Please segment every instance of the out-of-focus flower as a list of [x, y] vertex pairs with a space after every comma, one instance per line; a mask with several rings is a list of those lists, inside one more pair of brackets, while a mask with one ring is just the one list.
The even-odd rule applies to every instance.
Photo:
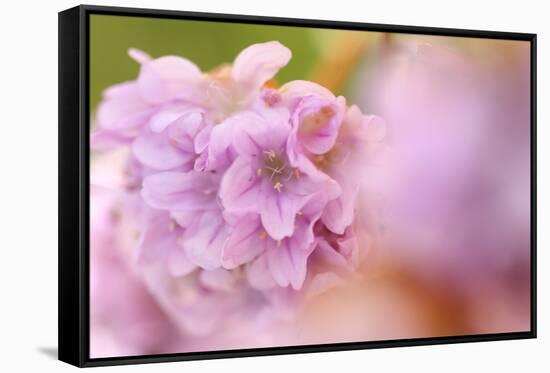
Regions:
[[119, 205], [115, 194], [104, 188], [93, 186], [91, 190], [91, 219], [90, 234], [92, 238], [90, 252], [90, 322], [91, 328], [90, 353], [93, 358], [102, 357], [123, 356], [146, 353], [157, 353], [169, 349], [176, 336], [168, 319], [142, 282], [140, 276], [133, 268], [131, 257], [124, 251], [125, 241], [124, 234], [121, 234], [124, 217], [120, 214]]
[[[426, 44], [396, 43], [381, 51], [380, 58], [363, 93], [370, 109], [379, 113], [387, 120], [389, 136], [388, 145], [391, 150], [384, 172], [377, 174], [377, 188], [385, 197], [386, 244], [391, 258], [406, 262], [424, 276], [445, 287], [477, 298], [483, 287], [501, 286], [504, 293], [513, 290], [523, 295], [528, 289], [528, 251], [530, 246], [529, 185], [529, 98], [528, 44], [523, 42], [491, 41], [491, 47], [499, 46], [510, 53], [507, 60], [492, 61], [485, 49], [476, 56], [458, 49]], [[481, 47], [488, 43], [477, 40]]]

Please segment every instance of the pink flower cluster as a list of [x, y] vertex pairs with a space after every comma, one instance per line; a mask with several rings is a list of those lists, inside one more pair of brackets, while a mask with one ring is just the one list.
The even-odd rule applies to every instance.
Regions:
[[103, 153], [122, 147], [130, 149], [126, 177], [126, 191], [132, 194], [131, 203], [139, 228], [138, 263], [163, 269], [165, 275], [176, 277], [200, 274], [201, 282], [215, 288], [228, 288], [237, 282], [250, 289], [264, 291], [282, 288], [301, 290], [319, 274], [356, 268], [359, 257], [360, 229], [357, 207], [363, 179], [368, 177], [368, 164], [384, 138], [385, 125], [379, 117], [363, 115], [356, 106], [347, 106], [344, 97], [336, 97], [327, 89], [309, 81], [292, 81], [277, 89], [270, 83], [275, 74], [290, 61], [291, 52], [277, 41], [253, 45], [243, 50], [230, 66], [224, 65], [208, 73], [202, 73], [196, 65], [182, 57], [168, 56], [153, 59], [141, 51], [130, 50], [129, 55], [141, 65], [138, 79], [108, 88], [96, 113], [96, 127], [92, 134], [92, 148]]

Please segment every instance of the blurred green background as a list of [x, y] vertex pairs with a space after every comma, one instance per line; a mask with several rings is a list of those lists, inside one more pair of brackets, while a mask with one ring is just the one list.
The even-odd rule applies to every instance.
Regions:
[[338, 31], [294, 27], [213, 22], [102, 15], [90, 15], [90, 106], [93, 112], [100, 100], [102, 91], [113, 84], [137, 78], [139, 65], [128, 57], [127, 52], [128, 48], [139, 48], [154, 57], [171, 54], [184, 57], [194, 62], [203, 71], [207, 71], [223, 63], [231, 63], [240, 51], [251, 44], [273, 40], [278, 40], [292, 50], [293, 56], [290, 62], [277, 76], [277, 80], [282, 83], [290, 80], [307, 78], [322, 53], [323, 47], [319, 40], [319, 33], [338, 33]]

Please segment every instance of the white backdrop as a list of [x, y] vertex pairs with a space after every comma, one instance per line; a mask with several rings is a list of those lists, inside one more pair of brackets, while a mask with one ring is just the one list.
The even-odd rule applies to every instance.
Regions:
[[[74, 1], [41, 2], [19, 1], [5, 1], [2, 6], [0, 29], [0, 96], [0, 176], [0, 370], [5, 372], [32, 371], [68, 371], [73, 368], [52, 358], [57, 344], [57, 12], [78, 4]], [[448, 2], [439, 0], [315, 1], [202, 0], [198, 1], [99, 1], [95, 4], [318, 19], [511, 31], [538, 33], [538, 67], [539, 211], [539, 336], [537, 340], [512, 341], [282, 356], [119, 367], [108, 368], [115, 371], [158, 372], [172, 371], [201, 372], [237, 371], [244, 372], [316, 371], [331, 372], [348, 370], [369, 371], [476, 372], [485, 370], [506, 372], [544, 370], [550, 367], [549, 350], [548, 301], [549, 263], [545, 248], [550, 245], [549, 229], [545, 229], [545, 223], [550, 220], [548, 187], [550, 174], [550, 159], [549, 104], [550, 26], [545, 1], [502, 1], [459, 0]]]

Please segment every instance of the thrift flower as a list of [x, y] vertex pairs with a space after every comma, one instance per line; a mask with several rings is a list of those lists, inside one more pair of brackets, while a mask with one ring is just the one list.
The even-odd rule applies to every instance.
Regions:
[[291, 59], [291, 51], [277, 41], [252, 45], [240, 52], [231, 65], [224, 65], [205, 73], [189, 60], [176, 56], [164, 56], [154, 59], [143, 52], [132, 49], [128, 53], [141, 66], [137, 79], [107, 89], [96, 113], [96, 127], [91, 138], [94, 149], [105, 152], [123, 147], [128, 158], [122, 184], [128, 213], [135, 216], [135, 230], [138, 234], [134, 250], [137, 268], [152, 296], [183, 335], [217, 336], [223, 325], [234, 322], [239, 325], [271, 325], [276, 319], [292, 317], [292, 308], [309, 293], [319, 291], [342, 278], [341, 274], [356, 269], [361, 256], [358, 243], [361, 222], [356, 211], [365, 168], [383, 136], [373, 130], [384, 125], [378, 117], [364, 115], [354, 106], [348, 107], [345, 99], [314, 83], [300, 80], [290, 82], [277, 89], [269, 82]]
[[293, 235], [296, 217], [307, 202], [317, 193], [322, 193], [329, 199], [336, 198], [340, 191], [339, 185], [305, 160], [299, 167], [292, 167], [287, 150], [287, 140], [291, 130], [287, 116], [282, 116], [276, 121], [268, 121], [256, 114], [246, 113], [239, 118], [239, 126], [233, 137], [233, 145], [238, 156], [225, 174], [221, 182], [219, 195], [223, 206], [229, 213], [250, 212], [259, 214], [264, 228], [271, 238], [279, 240]]

